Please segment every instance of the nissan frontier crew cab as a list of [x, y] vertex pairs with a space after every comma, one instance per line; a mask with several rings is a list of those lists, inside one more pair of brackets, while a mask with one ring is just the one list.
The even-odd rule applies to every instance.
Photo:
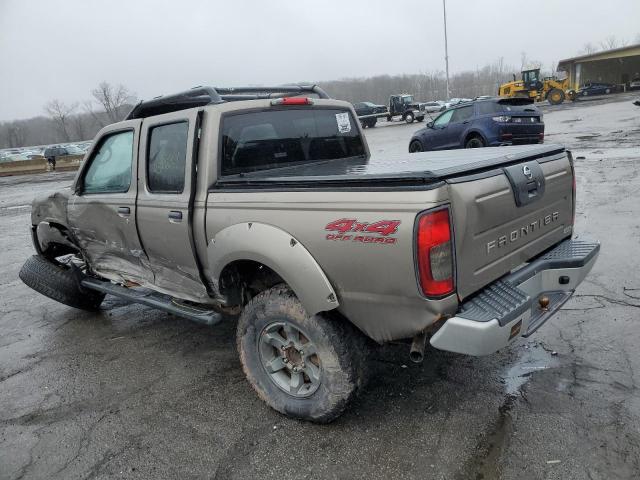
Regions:
[[362, 384], [367, 342], [381, 343], [407, 339], [412, 360], [421, 361], [427, 340], [435, 348], [470, 355], [487, 355], [533, 333], [565, 303], [595, 264], [600, 244], [572, 238], [575, 207], [575, 179], [571, 155], [560, 145], [536, 145], [409, 154], [372, 158], [351, 104], [331, 99], [317, 86], [288, 87], [200, 88], [139, 103], [124, 121], [105, 127], [98, 134], [71, 187], [33, 202], [32, 233], [36, 254], [27, 260], [19, 275], [28, 286], [53, 299], [76, 308], [96, 310], [107, 293], [211, 325], [238, 313], [237, 346], [246, 378], [264, 401], [284, 415], [326, 423], [339, 416]]

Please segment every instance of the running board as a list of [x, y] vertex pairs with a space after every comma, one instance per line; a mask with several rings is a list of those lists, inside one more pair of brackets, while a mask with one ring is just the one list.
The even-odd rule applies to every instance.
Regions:
[[204, 310], [199, 308], [177, 303], [169, 296], [146, 289], [142, 291], [124, 287], [109, 282], [87, 277], [81, 280], [81, 286], [93, 290], [119, 297], [134, 303], [143, 304], [155, 308], [186, 318], [195, 322], [211, 326], [217, 324], [222, 320], [222, 316], [217, 312], [210, 310]]

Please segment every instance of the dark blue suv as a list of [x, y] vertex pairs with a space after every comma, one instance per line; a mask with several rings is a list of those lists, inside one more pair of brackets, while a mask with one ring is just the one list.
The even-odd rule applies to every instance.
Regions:
[[544, 143], [544, 130], [543, 115], [533, 104], [533, 100], [526, 98], [492, 98], [472, 101], [447, 110], [414, 134], [409, 145], [409, 152], [414, 152], [460, 148], [475, 148], [489, 146], [514, 145]]

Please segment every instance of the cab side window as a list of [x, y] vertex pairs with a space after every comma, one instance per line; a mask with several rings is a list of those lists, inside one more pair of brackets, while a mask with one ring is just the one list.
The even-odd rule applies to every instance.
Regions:
[[109, 135], [101, 140], [99, 146], [93, 154], [83, 180], [83, 193], [122, 193], [128, 191], [131, 183], [131, 175], [133, 155], [133, 147], [134, 131], [126, 131]]
[[182, 193], [184, 189], [188, 130], [188, 121], [154, 127], [150, 129], [147, 165], [147, 183], [149, 191], [156, 193]]

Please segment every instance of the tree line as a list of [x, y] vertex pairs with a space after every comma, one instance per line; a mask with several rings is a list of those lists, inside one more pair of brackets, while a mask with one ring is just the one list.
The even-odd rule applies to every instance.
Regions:
[[45, 105], [43, 109], [46, 115], [23, 120], [17, 120], [0, 123], [0, 148], [10, 148], [82, 141], [92, 139], [101, 128], [109, 124], [122, 120], [136, 102], [136, 96], [126, 87], [122, 85], [114, 85], [107, 82], [101, 82], [97, 87], [91, 90], [91, 98], [82, 102], [66, 103], [56, 99], [52, 100]]

